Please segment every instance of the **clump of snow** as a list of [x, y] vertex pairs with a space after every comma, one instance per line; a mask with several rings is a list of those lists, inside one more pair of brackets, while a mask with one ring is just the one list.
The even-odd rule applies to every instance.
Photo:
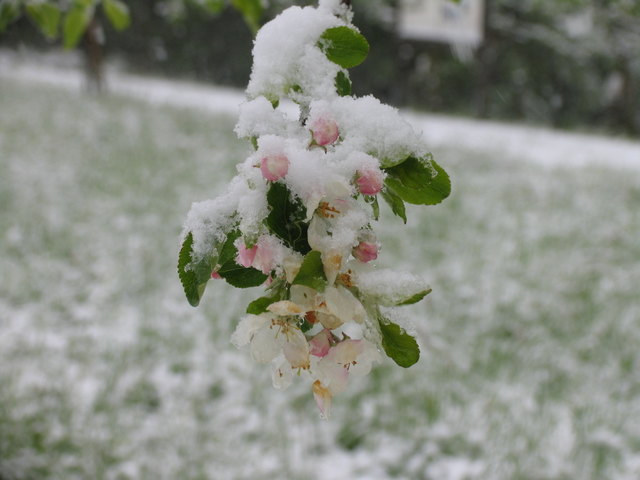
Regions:
[[265, 134], [286, 135], [291, 125], [283, 112], [273, 108], [273, 105], [264, 96], [260, 96], [243, 104], [240, 108], [239, 119], [235, 131], [240, 138], [245, 138], [258, 137]]
[[234, 217], [240, 197], [233, 194], [238, 191], [247, 191], [243, 182], [236, 180], [229, 187], [226, 193], [216, 198], [192, 204], [184, 226], [184, 235], [191, 233], [193, 237], [192, 250], [192, 261], [196, 263], [211, 254], [217, 244], [224, 241], [227, 233], [235, 221]]
[[335, 96], [335, 78], [341, 67], [330, 61], [317, 45], [318, 40], [323, 32], [329, 28], [345, 25], [345, 22], [333, 14], [329, 4], [327, 8], [291, 7], [280, 14], [272, 21], [263, 26], [256, 36], [253, 52], [254, 62], [247, 93], [251, 99], [262, 95], [270, 99], [289, 95], [294, 99], [302, 103], [308, 103], [314, 98], [321, 98]]
[[323, 113], [328, 112], [336, 121], [340, 130], [343, 140], [339, 147], [342, 152], [363, 151], [379, 159], [382, 165], [388, 167], [401, 162], [411, 155], [418, 157], [424, 157], [428, 151], [421, 136], [415, 132], [411, 125], [401, 117], [397, 109], [382, 103], [373, 96], [366, 96], [361, 98], [345, 97], [339, 97], [331, 100], [329, 104], [325, 101], [311, 104], [311, 115], [316, 115], [316, 109]]

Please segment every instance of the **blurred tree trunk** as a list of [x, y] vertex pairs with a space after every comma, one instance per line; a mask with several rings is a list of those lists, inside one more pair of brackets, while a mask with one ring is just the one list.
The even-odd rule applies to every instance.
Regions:
[[104, 57], [103, 47], [104, 43], [104, 32], [99, 21], [94, 16], [89, 23], [84, 35], [83, 44], [84, 59], [85, 63], [86, 87], [90, 93], [99, 93], [103, 91], [104, 87], [103, 69]]
[[640, 93], [636, 84], [628, 58], [618, 58], [616, 71], [620, 74], [621, 84], [618, 93], [611, 106], [613, 117], [620, 128], [630, 134], [636, 134], [640, 133], [640, 127], [637, 116], [639, 103], [638, 98]]
[[475, 85], [473, 97], [475, 115], [479, 118], [485, 118], [489, 117], [490, 111], [490, 92], [494, 83], [496, 56], [497, 55], [496, 34], [491, 22], [491, 16], [496, 6], [494, 0], [485, 0], [484, 21], [484, 38], [481, 44], [476, 51], [476, 61], [474, 69]]

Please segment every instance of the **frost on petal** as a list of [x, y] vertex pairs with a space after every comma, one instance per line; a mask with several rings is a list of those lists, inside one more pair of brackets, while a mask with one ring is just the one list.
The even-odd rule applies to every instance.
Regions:
[[329, 391], [333, 395], [339, 394], [345, 390], [348, 384], [349, 370], [343, 365], [337, 363], [334, 359], [330, 358], [331, 352], [335, 347], [332, 347], [327, 355], [321, 359], [317, 364], [315, 371], [316, 376]]
[[317, 379], [312, 386], [312, 390], [314, 398], [323, 418], [328, 419], [330, 412], [332, 397], [332, 395], [328, 388], [322, 385], [322, 383]]
[[364, 308], [358, 299], [354, 297], [352, 293], [342, 286], [337, 287], [327, 287], [325, 294], [325, 299], [327, 311], [331, 314], [339, 318], [344, 322], [354, 321], [361, 324], [366, 314]]
[[300, 315], [306, 312], [298, 305], [288, 300], [283, 300], [270, 304], [267, 308], [267, 310], [279, 316], [296, 315]]
[[275, 389], [282, 390], [287, 388], [292, 384], [293, 378], [293, 369], [289, 363], [282, 354], [272, 361], [272, 382]]
[[322, 254], [322, 259], [324, 270], [325, 275], [329, 284], [333, 284], [338, 274], [342, 269], [343, 261], [344, 257], [340, 252], [334, 250]]
[[309, 287], [301, 285], [292, 285], [290, 291], [290, 301], [300, 306], [303, 310], [307, 311], [311, 311], [316, 310], [318, 302], [318, 292], [315, 290]]
[[294, 252], [284, 257], [282, 265], [285, 273], [286, 281], [290, 284], [292, 283], [299, 272], [302, 264], [303, 258], [299, 253]]
[[316, 317], [317, 319], [322, 325], [326, 329], [332, 330], [337, 328], [344, 324], [344, 320], [334, 315], [329, 313], [317, 312]]
[[231, 337], [231, 342], [238, 348], [243, 346], [249, 344], [256, 331], [257, 331], [268, 322], [270, 322], [270, 317], [263, 315], [247, 315], [241, 319]]
[[363, 376], [368, 374], [371, 370], [373, 363], [380, 363], [382, 360], [382, 355], [376, 346], [372, 343], [362, 338], [362, 347], [361, 351], [358, 355], [356, 361], [351, 366], [349, 370], [351, 374], [358, 376]]
[[376, 259], [378, 255], [378, 247], [377, 243], [362, 241], [352, 250], [353, 256], [360, 261], [366, 263]]
[[257, 249], [252, 266], [267, 275], [283, 263], [283, 258], [288, 254], [288, 250], [280, 240], [274, 236], [265, 234], [260, 236], [256, 244]]
[[236, 258], [236, 262], [240, 265], [247, 268], [252, 266], [257, 252], [257, 246], [248, 249], [245, 245], [244, 240], [238, 239], [235, 243], [236, 248], [237, 246], [238, 253]]
[[286, 340], [283, 344], [282, 349], [285, 357], [290, 364], [292, 368], [297, 368], [308, 369], [310, 365], [309, 353], [309, 345], [302, 331], [298, 327], [289, 326], [286, 331]]
[[259, 363], [267, 363], [273, 360], [276, 356], [282, 352], [282, 346], [284, 342], [284, 335], [280, 334], [281, 326], [270, 322], [267, 324], [262, 326], [252, 337], [250, 345], [252, 357]]
[[325, 360], [347, 367], [349, 367], [353, 363], [364, 350], [364, 340], [359, 340], [347, 339], [335, 345], [330, 351]]
[[320, 332], [313, 337], [309, 342], [311, 355], [318, 357], [324, 357], [329, 351], [331, 345], [331, 341], [332, 335], [329, 329], [325, 328]]

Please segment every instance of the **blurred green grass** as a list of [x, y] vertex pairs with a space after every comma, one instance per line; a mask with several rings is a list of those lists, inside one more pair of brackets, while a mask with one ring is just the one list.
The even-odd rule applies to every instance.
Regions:
[[0, 85], [0, 272], [0, 479], [254, 478], [566, 479], [637, 478], [640, 474], [640, 301], [640, 172], [599, 167], [548, 168], [451, 146], [433, 152], [452, 177], [454, 194], [439, 207], [411, 208], [406, 228], [385, 209], [379, 231], [384, 249], [379, 263], [425, 275], [435, 289], [426, 301], [405, 311], [419, 334], [424, 358], [405, 371], [387, 361], [335, 400], [332, 420], [320, 422], [307, 384], [282, 393], [272, 389], [268, 371], [231, 346], [228, 338], [245, 306], [260, 290], [238, 291], [218, 282], [210, 285], [200, 308], [191, 310], [183, 296], [175, 271], [179, 232], [191, 202], [214, 197], [234, 174], [234, 165], [250, 148], [233, 136], [234, 118], [145, 104], [119, 97], [96, 98], [4, 81]]

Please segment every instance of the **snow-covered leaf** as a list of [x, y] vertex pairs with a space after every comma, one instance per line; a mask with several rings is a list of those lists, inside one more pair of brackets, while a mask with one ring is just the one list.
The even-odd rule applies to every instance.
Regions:
[[397, 306], [401, 306], [414, 304], [420, 301], [433, 290], [430, 288], [428, 289], [427, 289], [412, 295], [404, 300], [403, 300], [396, 304]]

